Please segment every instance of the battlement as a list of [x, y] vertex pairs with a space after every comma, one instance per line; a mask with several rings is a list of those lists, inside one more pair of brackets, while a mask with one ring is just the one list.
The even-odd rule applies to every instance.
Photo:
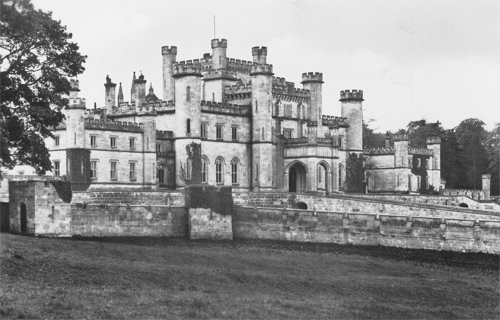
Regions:
[[177, 55], [177, 47], [175, 46], [163, 46], [161, 50], [162, 50], [162, 55]]
[[96, 108], [92, 109], [85, 109], [84, 116], [85, 117], [87, 116], [102, 115], [104, 109], [100, 108]]
[[306, 137], [301, 137], [299, 138], [284, 138], [284, 144], [307, 144], [308, 140], [308, 138]]
[[409, 136], [405, 134], [395, 134], [393, 137], [393, 141], [409, 141]]
[[263, 55], [267, 56], [267, 47], [264, 46], [260, 47], [257, 46], [252, 48], [252, 55], [259, 55], [257, 56]]
[[273, 65], [271, 64], [254, 64], [251, 69], [250, 75], [257, 75], [262, 74], [269, 75], [273, 75]]
[[230, 72], [225, 69], [213, 69], [211, 70], [205, 71], [203, 76], [204, 80], [219, 79], [236, 80], [236, 79], [231, 72]]
[[317, 139], [316, 140], [318, 144], [324, 144], [331, 145], [333, 141], [334, 140], [330, 137], [317, 137]]
[[367, 148], [363, 150], [363, 153], [372, 155], [373, 154], [395, 154], [395, 147], [379, 147], [375, 148]]
[[295, 88], [295, 84], [292, 82], [285, 81], [285, 78], [275, 77], [273, 77], [272, 89], [272, 93], [275, 94], [281, 94], [304, 98], [310, 98], [310, 91], [305, 89], [303, 89]]
[[243, 60], [231, 58], [227, 58], [227, 63], [226, 67], [228, 71], [229, 70], [247, 74], [251, 72], [252, 67], [254, 63], [250, 61]]
[[427, 145], [434, 144], [440, 144], [441, 142], [441, 138], [439, 137], [428, 137], [426, 141]]
[[319, 72], [310, 72], [306, 73], [303, 73], [302, 76], [302, 84], [309, 83], [323, 83], [323, 74]]
[[251, 113], [251, 106], [247, 106], [234, 104], [226, 104], [218, 102], [214, 102], [202, 100], [201, 103], [201, 109], [205, 111], [221, 113], [230, 114], [235, 114], [250, 115]]
[[252, 87], [251, 83], [247, 84], [245, 84], [241, 82], [241, 83], [231, 86], [226, 86], [225, 89], [225, 94], [232, 94], [247, 93], [251, 93], [252, 89]]
[[347, 101], [354, 100], [363, 101], [363, 91], [361, 90], [357, 90], [353, 89], [352, 91], [350, 90], [344, 90], [340, 92], [340, 101]]
[[113, 131], [114, 130], [118, 131], [137, 132], [143, 132], [143, 125], [141, 122], [140, 124], [136, 123], [128, 122], [110, 121], [100, 120], [86, 119], [85, 124], [85, 129], [109, 130]]
[[188, 76], [186, 75], [202, 76], [201, 71], [201, 65], [198, 63], [194, 63], [190, 60], [189, 60], [185, 62], [184, 61], [177, 63], [173, 65], [173, 73], [174, 71], [173, 77]]
[[170, 131], [156, 130], [156, 138], [159, 139], [170, 139], [174, 138], [174, 134], [173, 131]]
[[80, 91], [79, 86], [79, 80], [75, 79], [70, 79], [69, 82], [70, 80], [70, 85], [71, 87], [70, 91]]
[[324, 126], [328, 126], [329, 128], [338, 127], [347, 127], [347, 118], [343, 117], [331, 116], [327, 115], [323, 115], [322, 118], [322, 125]]
[[409, 147], [408, 150], [408, 154], [417, 155], [433, 155], [433, 150], [431, 149], [419, 148]]
[[212, 49], [215, 48], [227, 48], [227, 40], [225, 39], [212, 39], [211, 41], [211, 45]]

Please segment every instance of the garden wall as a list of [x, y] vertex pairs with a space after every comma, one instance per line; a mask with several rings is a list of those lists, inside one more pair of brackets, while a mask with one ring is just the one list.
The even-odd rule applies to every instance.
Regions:
[[232, 223], [232, 216], [228, 215], [221, 215], [213, 211], [209, 208], [189, 208], [189, 239], [201, 239], [232, 240], [233, 238]]
[[233, 218], [233, 233], [235, 238], [285, 240], [291, 241], [370, 245], [378, 245], [420, 249], [445, 250], [468, 252], [486, 252], [500, 254], [500, 221], [453, 219], [447, 219], [427, 217], [408, 217], [383, 214], [350, 213], [287, 209], [247, 207], [235, 207]]

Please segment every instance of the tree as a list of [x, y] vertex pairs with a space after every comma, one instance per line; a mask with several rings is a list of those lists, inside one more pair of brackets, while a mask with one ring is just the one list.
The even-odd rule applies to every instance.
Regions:
[[457, 127], [455, 131], [456, 137], [460, 147], [463, 151], [462, 164], [465, 174], [465, 185], [462, 187], [469, 189], [481, 189], [481, 176], [483, 173], [487, 173], [488, 161], [488, 155], [485, 148], [486, 132], [484, 128], [484, 122], [478, 119], [470, 118], [469, 119], [463, 120]]
[[27, 164], [33, 166], [39, 175], [52, 168], [48, 151], [44, 144], [44, 138], [53, 137], [49, 130], [63, 121], [62, 109], [69, 104], [66, 97], [69, 93], [70, 85], [68, 78], [75, 77], [84, 71], [83, 64], [87, 58], [78, 52], [79, 48], [77, 44], [69, 41], [73, 37], [60, 22], [52, 19], [52, 14], [35, 9], [29, 0], [1, 0], [0, 11], [0, 64], [1, 68], [0, 79], [2, 85], [0, 110], [1, 122], [1, 149], [0, 166], [13, 167], [18, 164]]
[[442, 137], [444, 130], [438, 120], [436, 123], [428, 122], [427, 123], [426, 119], [416, 121], [412, 121], [408, 124], [407, 129], [407, 133], [409, 137], [411, 147], [416, 147], [425, 148], [427, 138], [432, 137]]
[[380, 147], [384, 146], [385, 142], [385, 134], [375, 132], [374, 129], [370, 128], [369, 124], [375, 120], [373, 119], [368, 119], [367, 121], [363, 121], [363, 148], [369, 148]]
[[491, 194], [500, 195], [500, 123], [497, 123], [494, 129], [487, 133], [486, 141], [485, 145], [488, 153], [489, 162], [487, 170], [491, 175]]

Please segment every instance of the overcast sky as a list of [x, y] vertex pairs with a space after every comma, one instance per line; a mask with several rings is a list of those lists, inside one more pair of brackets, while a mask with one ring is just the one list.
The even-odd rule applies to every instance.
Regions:
[[81, 97], [87, 98], [87, 107], [104, 105], [104, 84], [107, 73], [115, 83], [122, 82], [126, 101], [130, 101], [130, 90], [133, 71], [142, 71], [147, 81], [152, 83], [158, 97], [162, 98], [162, 66], [161, 47], [175, 45], [178, 49], [177, 61], [200, 58], [205, 53], [211, 52], [210, 41], [214, 36], [213, 16], [216, 15], [216, 38], [228, 39], [227, 57], [252, 61], [251, 50], [252, 46], [268, 46], [268, 63], [273, 64], [275, 75], [294, 82], [299, 88], [302, 72], [322, 72], [324, 80], [323, 89], [323, 114], [340, 116], [339, 91], [345, 89], [360, 89], [364, 91], [364, 118], [376, 120], [370, 126], [381, 132], [403, 128], [412, 120], [440, 121], [446, 129], [455, 127], [465, 118], [480, 118], [490, 130], [500, 119], [500, 1], [233, 1], [198, 1], [56, 0], [32, 0], [36, 8], [53, 12], [53, 18], [60, 20], [74, 36], [73, 40], [80, 45], [81, 53], [87, 55], [86, 70], [80, 77]]

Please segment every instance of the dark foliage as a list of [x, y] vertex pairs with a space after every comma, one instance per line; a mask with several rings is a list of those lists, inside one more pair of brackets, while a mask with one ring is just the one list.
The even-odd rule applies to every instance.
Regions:
[[358, 155], [357, 153], [351, 153], [348, 158], [346, 162], [346, 168], [345, 191], [352, 193], [359, 193], [364, 192], [364, 187], [363, 164], [363, 159], [362, 155]]
[[71, 203], [72, 195], [72, 190], [71, 183], [68, 181], [57, 180], [53, 180], [49, 182], [53, 185], [57, 192], [60, 198], [66, 203]]
[[29, 0], [2, 0], [0, 6], [0, 47], [2, 51], [0, 58], [0, 81], [2, 85], [0, 110], [1, 122], [1, 165], [11, 168], [18, 164], [32, 165], [39, 174], [43, 174], [52, 167], [47, 149], [44, 144], [44, 138], [51, 137], [50, 129], [58, 125], [63, 119], [62, 109], [69, 103], [65, 95], [69, 94], [70, 84], [67, 78], [74, 77], [83, 72], [83, 65], [87, 56], [80, 55], [78, 45], [70, 41], [72, 34], [66, 32], [66, 27], [61, 25], [60, 21], [53, 20], [51, 14], [35, 9]]
[[[430, 185], [428, 189], [427, 186], [427, 176], [428, 174], [426, 166], [426, 160], [430, 159], [430, 156], [424, 155], [414, 155], [412, 158], [412, 166], [411, 170], [412, 174], [416, 175], [421, 177], [420, 178], [421, 184], [419, 192], [422, 194], [428, 193], [432, 193], [434, 191], [434, 187]], [[419, 168], [418, 164], [419, 158], [421, 164]]]
[[203, 185], [192, 185], [185, 188], [186, 197], [186, 205], [190, 208], [210, 208], [215, 212], [222, 215], [232, 215], [233, 207], [232, 188], [228, 186], [219, 187]]
[[68, 179], [71, 183], [73, 191], [85, 191], [89, 188], [91, 183], [90, 162], [90, 158], [91, 150], [85, 149], [73, 148], [75, 149], [67, 149], [68, 170], [67, 174]]

